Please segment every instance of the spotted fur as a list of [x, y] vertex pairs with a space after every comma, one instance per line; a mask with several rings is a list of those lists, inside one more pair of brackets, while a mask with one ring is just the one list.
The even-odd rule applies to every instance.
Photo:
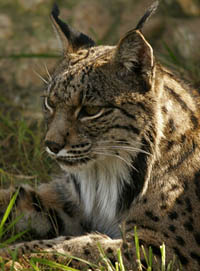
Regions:
[[[26, 185], [20, 188], [13, 215], [25, 214], [16, 226], [19, 231], [29, 227], [38, 238], [48, 240], [23, 243], [12, 246], [13, 249], [17, 247], [21, 253], [31, 253], [35, 250], [60, 251], [95, 262], [99, 259], [98, 241], [111, 260], [115, 261], [116, 249], [121, 246], [126, 267], [132, 269], [135, 255], [133, 243], [133, 227], [137, 225], [140, 242], [146, 247], [151, 246], [159, 262], [160, 252], [159, 247], [164, 241], [167, 252], [167, 262], [176, 254], [184, 270], [200, 270], [200, 231], [199, 226], [200, 208], [200, 100], [199, 93], [184, 83], [171, 72], [158, 63], [153, 54], [153, 50], [142, 34], [141, 29], [144, 23], [155, 10], [158, 3], [155, 3], [147, 12], [134, 29], [125, 34], [116, 46], [98, 46], [87, 36], [74, 30], [60, 20], [58, 8], [55, 6], [52, 13], [52, 20], [63, 48], [63, 59], [50, 77], [44, 95], [44, 112], [48, 128], [45, 139], [46, 149], [50, 156], [57, 161], [65, 173], [59, 178], [48, 184], [41, 184], [36, 190]], [[1, 210], [5, 210], [6, 204], [15, 190], [0, 190]], [[125, 240], [121, 240], [121, 231], [119, 225], [123, 225]], [[71, 266], [78, 267], [82, 264], [72, 260]], [[0, 251], [0, 255], [8, 255], [5, 249]]]

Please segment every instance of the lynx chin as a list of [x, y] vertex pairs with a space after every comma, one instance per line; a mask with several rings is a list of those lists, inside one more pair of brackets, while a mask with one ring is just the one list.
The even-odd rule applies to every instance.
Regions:
[[[44, 93], [43, 105], [47, 128], [45, 139], [46, 151], [60, 166], [64, 172], [60, 177], [47, 184], [41, 184], [36, 189], [26, 185], [20, 187], [18, 197], [11, 215], [13, 219], [23, 213], [23, 218], [16, 224], [17, 232], [29, 228], [36, 240], [16, 244], [0, 250], [0, 256], [10, 257], [8, 251], [18, 248], [19, 255], [31, 255], [35, 252], [45, 250], [51, 254], [55, 251], [79, 257], [94, 263], [101, 260], [97, 244], [98, 242], [113, 263], [116, 259], [116, 249], [121, 247], [124, 263], [128, 271], [133, 269], [135, 256], [134, 237], [134, 228], [136, 224], [140, 241], [146, 249], [151, 246], [159, 263], [160, 257], [160, 246], [164, 242], [166, 246], [167, 263], [176, 255], [178, 259], [177, 266], [181, 263], [183, 270], [200, 271], [200, 112], [200, 94], [179, 79], [156, 60], [151, 46], [142, 34], [143, 25], [156, 9], [159, 2], [155, 2], [139, 21], [136, 27], [125, 34], [115, 46], [97, 46], [91, 38], [67, 25], [59, 17], [59, 9], [55, 4], [50, 15], [64, 55], [49, 78]], [[0, 212], [4, 212], [16, 188], [0, 189]], [[72, 260], [70, 266], [83, 270], [84, 263]], [[120, 225], [123, 225], [123, 239], [122, 237]]]

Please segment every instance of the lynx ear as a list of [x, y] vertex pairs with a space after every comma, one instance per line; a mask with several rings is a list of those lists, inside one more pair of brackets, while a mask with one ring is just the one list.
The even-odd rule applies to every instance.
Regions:
[[139, 69], [140, 72], [145, 73], [151, 70], [153, 66], [154, 62], [153, 54], [153, 50], [149, 43], [147, 42], [139, 30], [131, 30], [121, 39], [117, 46], [115, 54], [115, 60], [118, 64], [119, 63], [129, 70], [133, 71]]
[[65, 55], [69, 53], [73, 53], [77, 51], [78, 49], [83, 48], [87, 48], [91, 47], [95, 45], [95, 42], [90, 38], [84, 34], [80, 32], [75, 30], [59, 19], [59, 10], [58, 5], [54, 4], [51, 14], [51, 18], [54, 28], [59, 39], [61, 43], [62, 47], [63, 54]]
[[141, 73], [148, 73], [152, 68], [154, 63], [153, 52], [152, 48], [148, 42], [145, 39], [141, 32], [141, 30], [145, 23], [156, 10], [159, 4], [159, 1], [155, 1], [147, 10], [144, 15], [139, 21], [135, 29], [132, 30], [127, 33], [126, 34], [120, 41], [117, 46], [117, 48], [115, 54], [115, 60], [119, 63], [121, 64], [129, 70], [137, 70]]

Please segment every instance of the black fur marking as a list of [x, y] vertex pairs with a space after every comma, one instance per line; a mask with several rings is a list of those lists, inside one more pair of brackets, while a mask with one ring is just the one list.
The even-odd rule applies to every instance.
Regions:
[[180, 105], [184, 111], [189, 112], [190, 116], [190, 119], [193, 124], [194, 129], [196, 129], [198, 126], [198, 120], [194, 114], [194, 113], [181, 98], [179, 94], [178, 94], [172, 89], [167, 86], [165, 86], [165, 88], [174, 98]]
[[167, 114], [168, 112], [167, 108], [164, 106], [162, 108], [163, 113]]
[[91, 254], [90, 250], [86, 247], [83, 248], [84, 252], [84, 256], [85, 255], [87, 256]]
[[194, 178], [195, 186], [195, 193], [197, 197], [197, 198], [200, 202], [200, 172], [197, 172], [195, 175], [195, 180]]
[[83, 48], [87, 48], [91, 47], [95, 45], [95, 42], [90, 38], [84, 34], [80, 32], [75, 30], [71, 27], [69, 26], [61, 20], [58, 17], [60, 12], [58, 7], [55, 3], [52, 9], [52, 13], [51, 13], [54, 19], [59, 26], [62, 31], [65, 35], [72, 45], [74, 49], [77, 49], [81, 47]]
[[[122, 211], [130, 207], [130, 205], [132, 202], [139, 194], [141, 192], [144, 185], [145, 178], [147, 167], [147, 155], [144, 153], [139, 153], [133, 162], [133, 166], [137, 169], [137, 171], [133, 170], [130, 173], [131, 177], [131, 181], [128, 185], [125, 181], [124, 186], [117, 205], [118, 210]], [[149, 145], [143, 138], [142, 142], [145, 151], [149, 152]]]
[[[133, 200], [137, 195], [137, 192], [135, 190], [135, 186], [133, 182], [129, 183], [125, 182], [124, 183], [122, 190], [122, 191], [118, 200], [117, 207], [117, 208], [119, 211], [123, 211], [129, 208]], [[139, 194], [139, 191], [138, 192]]]
[[174, 212], [170, 212], [168, 215], [168, 217], [172, 220], [176, 220], [178, 217], [178, 215], [176, 211], [172, 211]]
[[174, 225], [170, 225], [169, 228], [170, 231], [174, 233], [176, 231], [176, 227]]
[[136, 27], [135, 30], [140, 30], [142, 29], [144, 25], [150, 17], [156, 10], [159, 4], [159, 1], [155, 1], [146, 12], [142, 18], [141, 18]]
[[171, 165], [168, 169], [167, 171], [168, 173], [172, 171], [182, 165], [182, 163], [186, 160], [193, 154], [196, 149], [197, 145], [193, 143], [189, 150], [184, 153], [179, 159], [175, 165]]
[[180, 236], [176, 236], [175, 239], [180, 246], [185, 246], [185, 243], [184, 239]]
[[175, 125], [174, 120], [170, 118], [168, 123], [169, 129], [169, 131], [168, 132], [172, 134], [176, 129]]
[[195, 232], [197, 233], [194, 233], [194, 237], [196, 242], [199, 247], [200, 245], [200, 233], [199, 232]]
[[160, 257], [161, 255], [161, 253], [160, 248], [152, 244], [149, 244], [149, 247], [151, 247], [153, 252], [153, 254], [154, 254]]
[[190, 199], [187, 197], [185, 199], [186, 206], [186, 210], [190, 213], [191, 213], [193, 209], [191, 203]]
[[177, 198], [176, 199], [176, 203], [179, 205], [183, 205], [183, 201], [181, 199]]
[[152, 211], [145, 211], [145, 215], [152, 220], [152, 221], [157, 222], [160, 220], [158, 216], [154, 215]]
[[194, 229], [192, 223], [190, 221], [186, 221], [183, 225], [186, 230], [190, 232], [192, 232]]
[[138, 135], [140, 134], [140, 130], [132, 125], [126, 125], [128, 126], [122, 125], [115, 125], [110, 127], [105, 131], [107, 132], [112, 129], [122, 129], [133, 132], [134, 133]]
[[171, 148], [172, 150], [172, 148], [175, 144], [176, 142], [172, 140], [173, 141], [168, 141], [167, 146], [167, 150], [168, 152]]
[[200, 265], [200, 257], [197, 253], [192, 251], [190, 254], [191, 257], [198, 262], [198, 265]]
[[188, 259], [181, 253], [177, 247], [173, 247], [173, 249], [175, 253], [178, 257], [182, 265], [187, 265], [188, 263]]

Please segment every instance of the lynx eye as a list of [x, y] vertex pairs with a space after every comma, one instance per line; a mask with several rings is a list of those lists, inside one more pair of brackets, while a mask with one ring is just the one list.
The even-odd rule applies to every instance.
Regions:
[[100, 106], [83, 106], [79, 114], [79, 117], [84, 120], [89, 119], [97, 118], [99, 116], [103, 113], [104, 110], [105, 109]]
[[87, 115], [92, 116], [97, 114], [101, 111], [102, 107], [98, 106], [86, 106], [83, 108], [85, 112]]

